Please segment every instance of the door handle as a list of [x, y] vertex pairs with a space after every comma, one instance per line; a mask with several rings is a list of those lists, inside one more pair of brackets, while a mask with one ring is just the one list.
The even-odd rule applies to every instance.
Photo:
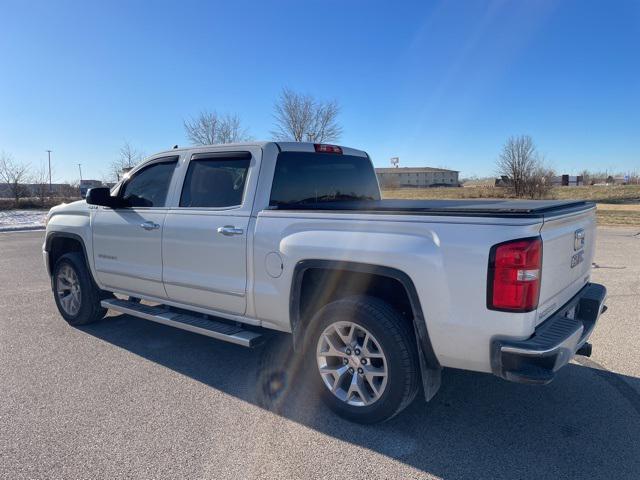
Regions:
[[148, 231], [153, 230], [159, 229], [160, 225], [151, 221], [146, 221], [148, 222], [141, 223], [139, 226], [144, 229]]
[[240, 228], [237, 228], [231, 225], [225, 225], [225, 226], [217, 228], [218, 233], [226, 236], [241, 235], [244, 233], [244, 230]]

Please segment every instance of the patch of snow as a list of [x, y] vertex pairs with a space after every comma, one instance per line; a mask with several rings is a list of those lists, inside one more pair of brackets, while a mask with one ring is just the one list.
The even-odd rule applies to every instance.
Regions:
[[45, 221], [48, 210], [0, 210], [0, 232], [5, 231], [30, 230], [41, 229], [45, 228]]

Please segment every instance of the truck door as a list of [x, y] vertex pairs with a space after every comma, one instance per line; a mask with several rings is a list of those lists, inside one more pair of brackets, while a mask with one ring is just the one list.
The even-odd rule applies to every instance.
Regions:
[[163, 281], [169, 299], [181, 303], [239, 315], [244, 314], [246, 306], [247, 266], [247, 232], [250, 219], [251, 207], [249, 199], [252, 195], [245, 194], [250, 168], [255, 159], [249, 151], [215, 152], [194, 154], [187, 167], [178, 206], [169, 210], [166, 217], [163, 235]]
[[174, 156], [159, 159], [137, 171], [122, 186], [118, 194], [130, 207], [113, 209], [100, 206], [92, 222], [94, 263], [99, 282], [118, 291], [122, 291], [165, 298], [166, 293], [162, 284], [162, 229], [167, 209], [165, 205], [173, 173], [179, 158]]

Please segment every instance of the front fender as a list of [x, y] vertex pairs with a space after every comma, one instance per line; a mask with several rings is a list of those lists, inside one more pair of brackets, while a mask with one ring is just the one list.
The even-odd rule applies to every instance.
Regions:
[[[89, 268], [94, 279], [96, 278], [93, 262], [93, 246], [91, 228], [91, 221], [92, 209], [86, 205], [85, 201], [81, 201], [55, 207], [49, 213], [43, 250], [49, 253], [52, 240], [57, 237], [65, 237], [74, 239], [80, 242], [83, 248], [86, 263]], [[49, 265], [48, 268], [52, 269], [54, 265]]]

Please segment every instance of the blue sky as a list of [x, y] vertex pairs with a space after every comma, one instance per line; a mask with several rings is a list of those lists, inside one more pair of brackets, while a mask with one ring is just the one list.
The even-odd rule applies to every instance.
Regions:
[[78, 179], [77, 163], [82, 162], [83, 178], [100, 178], [125, 140], [149, 154], [186, 142], [182, 121], [204, 109], [238, 114], [255, 139], [269, 139], [273, 121], [273, 103], [284, 86], [341, 103], [342, 144], [367, 149], [377, 166], [387, 166], [390, 157], [399, 155], [401, 166], [431, 165], [460, 169], [463, 175], [491, 175], [502, 143], [511, 134], [530, 133], [551, 166], [561, 173], [576, 173], [582, 169], [640, 171], [640, 1], [537, 0], [420, 2], [360, 1], [223, 2], [63, 1], [0, 0], [0, 148], [18, 160], [37, 165], [46, 160], [45, 149], [51, 149], [56, 179]]

